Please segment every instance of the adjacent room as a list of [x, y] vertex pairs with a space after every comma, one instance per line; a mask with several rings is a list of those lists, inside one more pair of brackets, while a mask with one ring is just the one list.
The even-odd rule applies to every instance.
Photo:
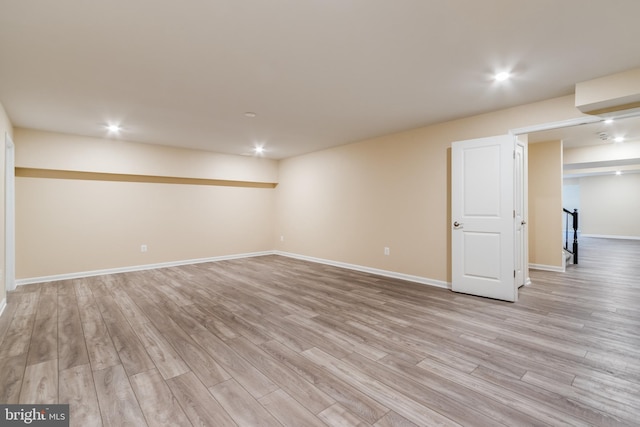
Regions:
[[635, 0], [492, 0], [212, 1], [187, 4], [167, 1], [41, 2], [0, 1], [0, 223], [0, 424], [33, 416], [32, 426], [50, 416], [74, 426], [523, 426], [527, 425], [630, 426], [640, 417], [640, 229], [636, 220], [640, 202], [640, 4]]

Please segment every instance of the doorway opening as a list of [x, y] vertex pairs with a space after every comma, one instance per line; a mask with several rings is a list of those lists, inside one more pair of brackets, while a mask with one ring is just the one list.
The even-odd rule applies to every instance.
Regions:
[[[530, 215], [532, 249], [530, 267], [534, 269], [557, 271], [563, 271], [574, 266], [574, 262], [586, 262], [588, 258], [583, 260], [578, 249], [582, 237], [598, 237], [622, 239], [640, 239], [640, 227], [636, 223], [634, 214], [640, 207], [640, 175], [640, 112], [632, 112], [609, 118], [587, 116], [572, 120], [513, 130], [514, 134], [527, 134], [530, 149], [535, 159], [536, 150], [541, 152], [543, 145], [560, 147], [555, 151], [559, 157], [555, 159], [547, 157], [544, 161], [547, 166], [552, 163], [558, 166], [559, 179], [536, 195], [535, 186], [530, 194], [532, 208]], [[543, 226], [540, 216], [541, 207], [539, 201], [553, 196], [558, 206], [547, 211], [547, 220], [554, 221], [554, 227]], [[546, 243], [553, 249], [553, 262], [539, 259], [536, 254]], [[576, 228], [574, 232], [574, 216], [563, 211], [577, 212]], [[578, 244], [574, 247], [574, 233]]]

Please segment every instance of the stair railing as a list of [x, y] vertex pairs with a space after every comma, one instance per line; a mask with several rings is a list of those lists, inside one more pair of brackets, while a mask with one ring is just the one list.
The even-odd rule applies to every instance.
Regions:
[[[563, 212], [565, 213], [565, 240], [564, 249], [573, 255], [573, 264], [578, 264], [578, 210], [574, 208], [573, 212], [567, 209], [563, 208]], [[572, 219], [573, 239], [572, 250], [569, 249], [569, 217], [573, 218]]]

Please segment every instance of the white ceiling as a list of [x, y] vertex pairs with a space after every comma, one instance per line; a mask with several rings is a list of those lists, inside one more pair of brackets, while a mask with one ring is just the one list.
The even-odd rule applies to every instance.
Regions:
[[[105, 124], [116, 121], [123, 126], [122, 139], [248, 155], [255, 144], [264, 144], [267, 157], [282, 158], [393, 132], [572, 93], [575, 83], [640, 66], [640, 0], [207, 0], [178, 2], [173, 0], [47, 1], [0, 0], [0, 100], [15, 126], [106, 137]], [[492, 73], [510, 69], [515, 77], [504, 85], [491, 81]], [[247, 110], [258, 113], [255, 118], [244, 117]]]

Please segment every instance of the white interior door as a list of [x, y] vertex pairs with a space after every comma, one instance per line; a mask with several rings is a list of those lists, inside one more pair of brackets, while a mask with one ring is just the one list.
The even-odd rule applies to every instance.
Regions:
[[527, 213], [527, 202], [526, 198], [527, 194], [527, 165], [526, 154], [527, 148], [524, 143], [517, 141], [515, 146], [514, 169], [514, 208], [515, 216], [514, 220], [515, 234], [514, 260], [515, 264], [515, 283], [517, 287], [523, 286], [527, 280], [528, 270], [528, 252], [527, 248], [528, 244], [526, 219]]
[[514, 174], [515, 138], [510, 135], [499, 136], [465, 141], [454, 142], [452, 148], [452, 291], [509, 301], [517, 301], [517, 288], [515, 280]]

